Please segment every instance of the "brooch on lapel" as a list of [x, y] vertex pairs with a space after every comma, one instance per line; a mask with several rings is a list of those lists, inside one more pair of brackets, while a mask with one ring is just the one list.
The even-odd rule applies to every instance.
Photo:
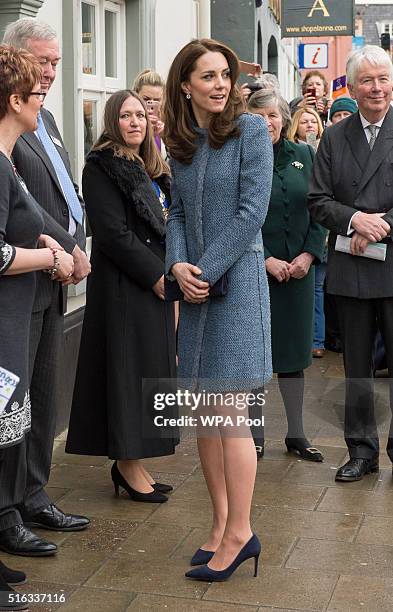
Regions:
[[296, 168], [301, 170], [303, 168], [303, 164], [302, 163], [298, 161], [295, 161], [290, 164]]

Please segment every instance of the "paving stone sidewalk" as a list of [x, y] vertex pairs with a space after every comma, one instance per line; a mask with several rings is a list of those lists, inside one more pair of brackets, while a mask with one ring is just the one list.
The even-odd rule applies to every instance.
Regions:
[[[315, 360], [307, 372], [305, 430], [326, 456], [323, 465], [300, 461], [286, 453], [283, 442], [285, 426], [282, 406], [273, 383], [269, 402], [275, 407], [266, 416], [266, 452], [259, 464], [252, 512], [254, 529], [262, 540], [263, 552], [259, 578], [252, 578], [252, 561], [242, 565], [229, 582], [212, 584], [189, 581], [184, 578], [190, 556], [205, 539], [210, 519], [208, 496], [201, 471], [194, 438], [185, 439], [174, 456], [145, 462], [157, 480], [171, 483], [175, 488], [168, 503], [161, 505], [136, 503], [123, 496], [115, 498], [110, 478], [110, 462], [106, 458], [73, 456], [64, 454], [65, 433], [57, 439], [48, 493], [64, 511], [88, 515], [92, 520], [92, 526], [84, 532], [68, 534], [42, 531], [42, 535], [60, 546], [56, 557], [33, 559], [1, 554], [5, 563], [28, 572], [28, 581], [18, 592], [64, 594], [65, 603], [34, 605], [29, 609], [44, 612], [59, 609], [63, 612], [159, 612], [263, 612], [267, 611], [386, 612], [393, 610], [393, 490], [391, 465], [385, 451], [381, 452], [381, 473], [368, 476], [358, 483], [334, 483], [335, 470], [346, 458], [346, 448], [341, 434], [343, 407], [342, 369], [340, 356], [327, 352], [325, 359]], [[378, 396], [377, 405], [381, 422], [386, 417], [387, 382], [381, 379], [377, 381]]]

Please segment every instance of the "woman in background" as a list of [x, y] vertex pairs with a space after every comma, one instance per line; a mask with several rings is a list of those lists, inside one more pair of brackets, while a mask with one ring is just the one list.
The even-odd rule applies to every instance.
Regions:
[[300, 109], [293, 115], [291, 124], [289, 128], [287, 137], [289, 141], [296, 143], [303, 143], [310, 144], [315, 149], [316, 149], [322, 136], [323, 130], [323, 126], [318, 114], [313, 108], [308, 107]]
[[[53, 554], [57, 547], [41, 539], [24, 526], [22, 518], [16, 507], [23, 502], [26, 473], [26, 437], [30, 428], [31, 417], [28, 364], [29, 348], [28, 340], [36, 282], [34, 271], [47, 270], [54, 280], [66, 281], [73, 274], [73, 257], [62, 250], [57, 243], [48, 236], [42, 234], [45, 222], [40, 208], [15, 170], [11, 156], [16, 140], [22, 133], [36, 131], [38, 117], [45, 95], [41, 93], [40, 81], [42, 72], [39, 63], [31, 54], [5, 46], [0, 46], [0, 284], [0, 515], [1, 522], [0, 537], [0, 549], [8, 552], [8, 542], [18, 539], [20, 554], [39, 555]], [[27, 579], [23, 572], [12, 570], [0, 562], [0, 607], [7, 595], [14, 592], [10, 584], [21, 584]], [[26, 609], [26, 604], [6, 602], [6, 610]], [[23, 550], [23, 541], [28, 541], [29, 551]], [[15, 479], [17, 471], [21, 477]]]
[[323, 457], [319, 450], [312, 446], [305, 435], [303, 425], [304, 369], [311, 364], [313, 329], [314, 291], [314, 263], [320, 261], [324, 252], [325, 230], [311, 221], [307, 206], [308, 183], [312, 169], [314, 153], [311, 147], [293, 143], [285, 137], [291, 120], [288, 104], [277, 91], [260, 90], [249, 99], [249, 110], [264, 117], [273, 145], [274, 159], [273, 183], [267, 217], [262, 229], [265, 253], [265, 260], [269, 283], [271, 312], [273, 369], [278, 375], [278, 382], [286, 412], [288, 427], [285, 444], [289, 452], [309, 461], [322, 461]]
[[134, 501], [160, 503], [169, 499], [163, 494], [173, 488], [169, 485], [156, 483], [143, 466], [140, 459], [173, 454], [177, 440], [173, 437], [158, 437], [148, 418], [150, 404], [149, 380], [168, 379], [175, 376], [175, 329], [173, 304], [164, 302], [165, 220], [169, 203], [169, 169], [155, 146], [152, 129], [144, 101], [134, 91], [122, 90], [112, 94], [105, 106], [103, 131], [88, 157], [83, 173], [83, 192], [92, 233], [92, 273], [88, 282], [86, 306], [66, 450], [70, 453], [107, 456], [115, 460], [111, 472], [116, 494], [121, 486]]
[[138, 93], [145, 102], [148, 110], [150, 120], [154, 133], [154, 139], [157, 147], [160, 152], [163, 159], [167, 160], [167, 154], [165, 146], [161, 136], [164, 129], [164, 124], [162, 120], [163, 109], [162, 109], [165, 91], [165, 82], [159, 74], [155, 70], [147, 69], [138, 74], [134, 80], [132, 88], [136, 93]]

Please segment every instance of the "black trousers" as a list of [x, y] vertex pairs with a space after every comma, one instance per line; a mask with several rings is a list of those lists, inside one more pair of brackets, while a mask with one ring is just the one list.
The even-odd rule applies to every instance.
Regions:
[[[346, 378], [345, 421], [345, 440], [351, 457], [372, 459], [378, 456], [379, 450], [379, 442], [374, 410], [373, 348], [378, 327], [386, 347], [387, 366], [389, 371], [390, 387], [390, 410], [392, 410], [393, 392], [391, 380], [393, 375], [393, 298], [383, 298], [363, 299], [340, 296], [335, 296], [343, 346], [344, 365]], [[387, 449], [389, 457], [393, 462], [393, 426], [391, 420]]]
[[27, 433], [24, 439], [18, 444], [0, 449], [0, 531], [7, 529], [21, 523], [22, 519], [17, 507], [22, 503], [25, 492], [26, 482], [26, 468], [27, 464], [26, 457], [26, 444], [29, 433]]

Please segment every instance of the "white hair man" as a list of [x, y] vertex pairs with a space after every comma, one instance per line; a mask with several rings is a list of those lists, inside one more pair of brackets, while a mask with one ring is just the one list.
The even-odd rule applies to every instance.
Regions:
[[[379, 470], [379, 442], [374, 413], [372, 370], [372, 351], [377, 328], [380, 329], [386, 347], [389, 376], [393, 377], [393, 245], [391, 239], [391, 230], [393, 226], [393, 110], [390, 105], [393, 81], [392, 63], [387, 53], [377, 46], [367, 46], [351, 54], [347, 63], [347, 78], [351, 97], [357, 101], [358, 111], [324, 132], [317, 154], [309, 194], [309, 209], [315, 220], [330, 230], [327, 275], [327, 292], [335, 296], [342, 337], [346, 379], [345, 424], [345, 438], [348, 448], [350, 460], [336, 472], [336, 480], [350, 482], [362, 479], [367, 474]], [[387, 448], [388, 456], [393, 462], [393, 429], [391, 424]], [[342, 241], [350, 244], [350, 253], [340, 251]], [[370, 249], [379, 254], [383, 259], [370, 259]]]
[[[56, 545], [44, 540], [31, 531], [29, 527], [49, 529], [56, 531], [73, 531], [83, 529], [90, 523], [86, 517], [64, 513], [52, 503], [45, 490], [49, 475], [53, 445], [59, 389], [60, 359], [62, 353], [63, 317], [66, 299], [66, 290], [59, 282], [53, 282], [46, 273], [37, 273], [37, 287], [30, 330], [30, 392], [32, 411], [32, 427], [26, 443], [17, 446], [18, 455], [7, 453], [10, 459], [0, 462], [0, 478], [15, 478], [14, 499], [1, 499], [0, 510], [0, 549], [12, 554], [27, 556], [53, 555], [57, 549]], [[54, 247], [58, 246], [73, 254], [74, 262], [74, 272], [70, 282], [77, 283], [89, 274], [90, 265], [84, 252], [85, 240], [83, 225], [83, 203], [73, 182], [68, 155], [52, 114], [42, 107], [36, 132], [23, 134], [18, 140], [13, 151], [14, 164], [30, 192], [45, 211], [46, 232], [54, 239]], [[41, 92], [46, 94], [55, 80], [60, 54], [56, 32], [48, 25], [32, 19], [22, 19], [8, 25], [2, 43], [29, 50], [38, 60], [42, 67]]]

